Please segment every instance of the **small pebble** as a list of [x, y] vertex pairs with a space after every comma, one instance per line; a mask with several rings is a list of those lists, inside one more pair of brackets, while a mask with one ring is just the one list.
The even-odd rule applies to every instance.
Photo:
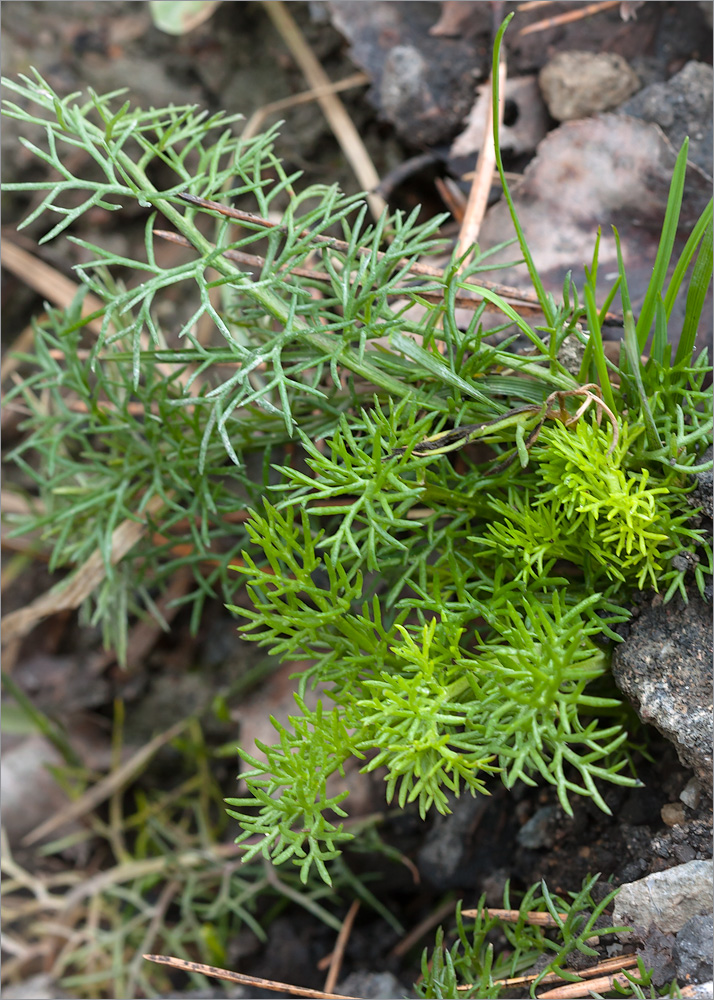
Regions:
[[696, 777], [692, 777], [679, 795], [680, 800], [689, 808], [695, 810], [699, 805], [701, 794], [701, 787], [700, 783]]
[[663, 806], [661, 810], [661, 818], [666, 825], [672, 827], [676, 825], [681, 825], [684, 821], [684, 807], [680, 802], [668, 803]]

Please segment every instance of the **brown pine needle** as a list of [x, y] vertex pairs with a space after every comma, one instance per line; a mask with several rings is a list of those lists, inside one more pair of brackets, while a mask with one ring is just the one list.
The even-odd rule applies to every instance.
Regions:
[[[470, 251], [472, 256], [476, 246], [480, 229], [486, 210], [494, 171], [496, 164], [496, 154], [494, 140], [493, 102], [492, 100], [493, 80], [492, 76], [489, 82], [489, 98], [486, 109], [486, 119], [483, 142], [479, 154], [457, 243], [456, 254], [460, 257]], [[506, 76], [506, 65], [503, 58], [499, 65], [498, 77], [499, 93], [499, 121], [503, 118], [504, 99]]]
[[[184, 201], [204, 210], [216, 212], [237, 222], [262, 228], [286, 231], [286, 227], [278, 223], [267, 220], [254, 213], [248, 212], [182, 191], [178, 196]], [[513, 300], [513, 307], [541, 309], [536, 296], [506, 285], [490, 282], [479, 278], [479, 284], [509, 300]], [[399, 266], [410, 265], [409, 270], [414, 274], [443, 279], [444, 272], [440, 268], [417, 261], [400, 260]], [[342, 240], [320, 234], [312, 234], [308, 231], [303, 231], [298, 235], [305, 236], [311, 235], [315, 242], [336, 250], [349, 250], [349, 244]], [[183, 242], [185, 238], [176, 234], [166, 237], [162, 229], [156, 233], [164, 238], [168, 238], [182, 245], [190, 245]], [[374, 251], [367, 247], [359, 248], [360, 255], [371, 255]], [[384, 253], [378, 252], [376, 256], [380, 259]], [[473, 301], [477, 301], [475, 292]]]
[[603, 11], [620, 5], [620, 0], [599, 0], [582, 8], [557, 15], [547, 18], [525, 27], [518, 32], [518, 36], [522, 37], [531, 34], [544, 31], [563, 24], [577, 21]]
[[345, 948], [353, 927], [354, 921], [360, 906], [360, 902], [357, 898], [352, 903], [340, 929], [330, 961], [330, 965], [325, 982], [325, 993], [332, 993], [337, 983], [343, 960]]
[[[592, 978], [633, 967], [637, 965], [637, 955], [623, 955], [604, 960], [596, 965], [582, 970], [564, 969], [563, 974], [579, 976], [584, 979]], [[538, 972], [532, 974], [493, 981], [505, 986], [518, 986], [533, 982], [538, 976]], [[554, 972], [550, 972], [541, 981], [542, 986], [564, 980], [564, 975]], [[459, 987], [465, 989], [470, 987]]]
[[195, 962], [167, 956], [144, 954], [145, 959], [159, 964], [163, 964], [183, 971], [199, 973], [205, 976], [276, 992], [287, 992], [293, 995], [318, 1000], [358, 1000], [355, 998], [301, 987], [247, 975]]
[[618, 973], [613, 975], [605, 976], [580, 983], [571, 983], [536, 995], [539, 1000], [577, 1000], [590, 997], [593, 992], [600, 992], [612, 990], [615, 983], [623, 987], [628, 985], [629, 981], [624, 974]]
[[[534, 926], [553, 927], [559, 926], [551, 914], [546, 912], [529, 911], [526, 916], [526, 922]], [[520, 910], [513, 910], [494, 908], [486, 908], [485, 912], [491, 917], [495, 917], [510, 923], [515, 923], [520, 919], [521, 915]], [[462, 910], [462, 917], [478, 917], [482, 911], [478, 909], [472, 909], [468, 910]], [[560, 913], [559, 916], [564, 921], [567, 917], [567, 913]]]
[[451, 915], [454, 911], [456, 903], [453, 899], [445, 902], [418, 924], [399, 942], [395, 945], [390, 954], [391, 956], [402, 957], [429, 931], [446, 917]]
[[[518, 312], [527, 312], [541, 309], [536, 301], [530, 301], [526, 295], [506, 286], [500, 286], [481, 280], [482, 285], [502, 295]], [[259, 256], [228, 248], [222, 251], [223, 256], [238, 263], [252, 265], [261, 269], [266, 260]], [[477, 293], [457, 292], [454, 297], [454, 303], [458, 308], [476, 309], [483, 300]], [[317, 282], [325, 282], [329, 280], [327, 272], [293, 266], [287, 273]], [[154, 235], [169, 242], [189, 248], [193, 245], [186, 237], [172, 231], [154, 230]], [[398, 297], [405, 291], [417, 292], [422, 297], [430, 301], [440, 300], [443, 296], [434, 292], [421, 290], [412, 286], [404, 286], [403, 290], [397, 286], [391, 297]], [[426, 274], [431, 277], [441, 277], [443, 273], [438, 269], [414, 262], [410, 269], [417, 274]], [[495, 305], [487, 303], [485, 308], [497, 310]], [[330, 240], [336, 244], [342, 241]]]

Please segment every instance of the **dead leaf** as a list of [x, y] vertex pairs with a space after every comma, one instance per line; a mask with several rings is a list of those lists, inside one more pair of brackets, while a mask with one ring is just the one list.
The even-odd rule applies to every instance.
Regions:
[[[500, 148], [518, 154], [533, 152], [546, 135], [549, 122], [546, 108], [540, 93], [537, 76], [531, 75], [507, 80], [504, 92], [506, 107], [506, 119], [511, 120], [513, 124], [502, 124], [500, 130]], [[491, 100], [489, 84], [478, 87], [476, 100], [468, 115], [466, 127], [454, 140], [449, 155], [450, 159], [464, 157], [473, 158], [483, 145], [485, 115], [483, 106]]]
[[429, 32], [432, 36], [459, 37], [468, 37], [483, 28], [484, 6], [480, 0], [443, 0], [439, 20], [431, 27]]
[[[106, 574], [106, 567], [102, 553], [97, 549], [68, 579], [62, 581], [27, 606], [5, 615], [0, 622], [2, 634], [2, 643], [6, 644], [13, 639], [26, 635], [39, 620], [59, 611], [77, 608], [99, 584]], [[116, 564], [139, 541], [146, 529], [146, 522], [127, 519], [116, 528], [112, 535], [111, 564]], [[153, 514], [165, 504], [163, 498], [156, 496], [146, 505], [145, 515]]]

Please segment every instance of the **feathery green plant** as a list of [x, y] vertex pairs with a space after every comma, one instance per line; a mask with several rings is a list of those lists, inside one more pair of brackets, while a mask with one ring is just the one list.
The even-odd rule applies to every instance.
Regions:
[[[416, 211], [367, 225], [359, 200], [318, 185], [298, 194], [273, 151], [274, 132], [244, 142], [225, 116], [206, 117], [190, 108], [137, 111], [108, 97], [60, 98], [38, 77], [5, 84], [24, 104], [7, 104], [6, 113], [45, 129], [46, 148], [24, 142], [62, 179], [8, 185], [7, 190], [48, 192], [24, 224], [51, 210], [62, 217], [42, 239], [54, 239], [91, 206], [113, 211], [130, 199], [146, 209], [145, 259], [131, 260], [78, 241], [95, 259], [76, 270], [102, 302], [100, 335], [89, 340], [78, 302], [36, 327], [36, 351], [23, 359], [29, 373], [7, 399], [22, 395], [28, 408], [27, 437], [12, 456], [33, 481], [45, 510], [19, 520], [17, 532], [41, 528], [52, 547], [52, 568], [77, 567], [98, 548], [107, 574], [94, 596], [94, 614], [120, 649], [129, 611], [149, 609], [180, 566], [194, 574], [194, 627], [206, 597], [227, 600], [245, 582], [253, 607], [241, 610], [243, 634], [281, 657], [304, 662], [295, 714], [260, 760], [245, 749], [247, 795], [230, 802], [250, 844], [245, 855], [296, 862], [305, 881], [315, 867], [325, 880], [345, 840], [342, 769], [351, 756], [384, 773], [387, 800], [447, 812], [451, 795], [485, 793], [493, 771], [507, 784], [552, 782], [567, 813], [574, 793], [607, 808], [601, 782], [631, 784], [627, 709], [607, 686], [608, 650], [631, 590], [654, 586], [668, 599], [696, 585], [703, 594], [712, 569], [711, 544], [688, 499], [712, 436], [711, 394], [704, 390], [707, 355], [694, 356], [694, 338], [712, 273], [712, 204], [708, 205], [668, 278], [684, 185], [687, 143], [677, 157], [657, 263], [639, 317], [633, 315], [621, 253], [618, 279], [597, 306], [598, 236], [581, 294], [568, 274], [560, 303], [543, 288], [521, 231], [497, 151], [497, 161], [518, 239], [545, 321], [533, 326], [481, 276], [490, 266], [486, 253], [428, 268], [422, 258], [443, 250], [438, 218], [418, 224]], [[619, 290], [626, 334], [618, 365], [603, 352], [602, 322]], [[117, 565], [112, 562], [112, 532], [152, 510], [146, 535]], [[181, 284], [190, 301], [170, 332], [156, 318], [161, 296]], [[185, 263], [162, 267], [154, 250], [156, 231], [191, 248]], [[465, 293], [481, 297], [465, 330], [454, 319]], [[675, 330], [671, 310], [691, 271], [683, 328]], [[309, 687], [318, 687], [333, 707], [308, 705]], [[235, 231], [229, 202], [250, 203]], [[203, 316], [215, 327], [210, 343], [195, 332]], [[67, 167], [66, 152], [85, 151], [84, 167]], [[565, 353], [574, 344], [582, 349], [577, 373]], [[500, 316], [495, 326], [484, 324], [486, 305]], [[498, 34], [495, 65], [508, 18]], [[264, 218], [280, 210], [278, 226]]]

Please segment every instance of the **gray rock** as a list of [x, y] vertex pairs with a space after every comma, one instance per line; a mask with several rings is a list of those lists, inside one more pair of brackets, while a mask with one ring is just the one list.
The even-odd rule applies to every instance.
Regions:
[[[0, 767], [1, 782], [3, 791], [2, 814], [3, 825], [11, 847], [17, 847], [26, 835], [49, 817], [69, 806], [71, 800], [51, 774], [50, 767], [62, 768], [66, 763], [57, 749], [41, 734], [25, 736], [17, 745], [3, 751]], [[78, 821], [72, 821], [52, 832], [51, 837], [80, 835], [84, 828]]]
[[653, 985], [659, 987], [669, 983], [675, 978], [675, 967], [674, 950], [677, 938], [672, 934], [666, 934], [652, 928], [649, 933], [643, 937], [643, 941], [638, 951], [646, 968], [650, 971]]
[[[374, 84], [367, 97], [394, 127], [398, 134], [413, 146], [432, 146], [453, 138], [473, 102], [476, 81], [488, 73], [488, 62], [484, 57], [486, 50], [478, 45], [475, 39], [462, 36], [456, 38], [436, 37], [429, 32], [435, 21], [434, 5], [421, 3], [385, 3], [380, 0], [339, 0], [328, 5], [333, 26], [349, 41], [351, 59], [369, 74]], [[487, 12], [476, 10], [477, 19], [487, 31]]]
[[619, 108], [619, 112], [657, 124], [665, 133], [675, 148], [679, 149], [685, 136], [690, 137], [689, 159], [711, 176], [712, 169], [713, 143], [712, 111], [713, 107], [712, 89], [713, 79], [713, 68], [705, 63], [690, 61], [677, 74], [667, 81], [654, 83], [646, 87]]
[[712, 977], [714, 970], [712, 958], [712, 940], [714, 936], [714, 919], [711, 914], [692, 917], [677, 934], [673, 952], [676, 965], [676, 976], [679, 981], [692, 981], [701, 982]]
[[554, 845], [554, 824], [557, 818], [563, 815], [562, 810], [557, 806], [550, 805], [539, 808], [533, 815], [521, 828], [518, 833], [517, 838], [520, 845], [526, 848], [535, 850]]
[[685, 787], [680, 794], [679, 798], [686, 806], [693, 810], [697, 808], [699, 804], [701, 796], [701, 785], [697, 778], [692, 777], [687, 783]]
[[417, 856], [417, 863], [421, 876], [431, 884], [449, 888], [455, 877], [461, 875], [465, 861], [471, 849], [469, 833], [488, 804], [488, 797], [463, 795], [459, 799], [452, 798], [449, 805], [452, 810], [449, 814], [437, 816], [427, 837]]
[[657, 595], [649, 607], [644, 607], [630, 625], [627, 639], [616, 647], [613, 656], [612, 672], [616, 683], [633, 704], [642, 721], [653, 725], [674, 744], [681, 762], [692, 769], [706, 788], [712, 784], [712, 739], [714, 728], [712, 716], [712, 624], [711, 607], [695, 594], [685, 606], [678, 596], [665, 606]]
[[539, 77], [541, 92], [552, 117], [559, 121], [564, 121], [587, 117], [595, 113], [615, 108], [637, 91], [640, 85], [639, 78], [624, 59], [615, 53], [596, 53], [584, 51], [559, 52], [540, 72]]
[[614, 902], [612, 923], [616, 926], [629, 925], [635, 928], [635, 932], [623, 932], [617, 936], [621, 941], [644, 940], [650, 927], [663, 934], [677, 934], [692, 917], [711, 914], [713, 907], [714, 880], [714, 863], [710, 860], [695, 860], [661, 872], [656, 872], [640, 880], [623, 885]]
[[411, 997], [415, 995], [404, 987], [396, 977], [391, 972], [373, 973], [354, 972], [350, 974], [338, 984], [337, 993], [352, 997], [359, 997], [365, 1000], [394, 1000], [394, 998]]

